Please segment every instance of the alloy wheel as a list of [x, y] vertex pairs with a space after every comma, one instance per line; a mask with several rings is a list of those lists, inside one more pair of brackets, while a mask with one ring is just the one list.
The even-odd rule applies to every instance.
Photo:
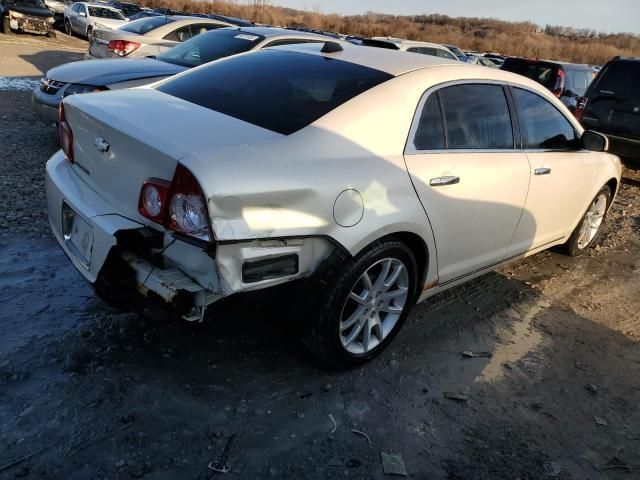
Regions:
[[396, 258], [384, 258], [374, 263], [360, 276], [351, 289], [342, 310], [339, 326], [340, 341], [344, 349], [350, 353], [356, 355], [368, 353], [382, 343], [395, 327], [407, 304], [409, 288], [409, 275], [408, 270], [404, 263]]
[[600, 193], [591, 204], [583, 220], [577, 240], [578, 248], [585, 249], [596, 236], [606, 214], [607, 202], [607, 197], [604, 193]]

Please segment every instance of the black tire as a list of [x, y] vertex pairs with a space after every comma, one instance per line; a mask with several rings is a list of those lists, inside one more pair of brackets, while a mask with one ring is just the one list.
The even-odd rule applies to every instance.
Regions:
[[[609, 186], [604, 186], [598, 193], [590, 203], [587, 211], [583, 216], [567, 242], [564, 246], [565, 253], [573, 257], [577, 257], [585, 253], [590, 248], [594, 246], [599, 239], [608, 210], [611, 203], [612, 193]], [[606, 196], [606, 208], [604, 216], [600, 225], [595, 235], [588, 244], [581, 246], [579, 244], [581, 229], [590, 209], [598, 197], [603, 194]]]
[[86, 32], [87, 39], [91, 39], [90, 38], [92, 31], [92, 26], [88, 26]]
[[[415, 302], [417, 283], [417, 265], [414, 254], [404, 243], [392, 238], [376, 241], [355, 257], [348, 259], [341, 263], [323, 284], [316, 308], [311, 317], [311, 324], [303, 338], [306, 347], [323, 362], [331, 366], [344, 368], [360, 365], [367, 362], [382, 352], [398, 333]], [[408, 275], [408, 295], [402, 311], [393, 328], [379, 344], [366, 353], [356, 354], [349, 352], [342, 344], [339, 331], [343, 308], [352, 289], [364, 273], [377, 262], [387, 258], [400, 260], [406, 268]]]
[[10, 26], [10, 21], [8, 16], [4, 14], [1, 18], [1, 23], [0, 27], [2, 28], [2, 33], [6, 35], [11, 35], [12, 33]]
[[71, 25], [69, 20], [65, 18], [64, 21], [64, 29], [66, 34], [70, 36], [73, 36], [73, 32], [71, 28]]

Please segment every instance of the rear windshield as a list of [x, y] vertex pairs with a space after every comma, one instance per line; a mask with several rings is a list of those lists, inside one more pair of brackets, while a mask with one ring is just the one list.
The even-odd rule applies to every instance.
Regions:
[[558, 67], [551, 64], [549, 64], [521, 59], [507, 58], [500, 69], [504, 70], [522, 75], [539, 83], [546, 87], [547, 89], [551, 90], [555, 89]]
[[165, 16], [158, 16], [156, 17], [151, 17], [135, 20], [124, 25], [119, 28], [120, 30], [136, 34], [143, 35], [157, 28], [169, 23], [175, 21]]
[[124, 19], [123, 15], [119, 12], [114, 10], [98, 7], [88, 6], [90, 16], [95, 17], [109, 19], [122, 20]]
[[250, 50], [266, 37], [259, 35], [245, 33], [236, 29], [230, 30], [222, 29], [212, 31], [198, 35], [173, 48], [158, 56], [157, 59], [170, 63], [188, 67], [193, 67], [225, 57]]
[[604, 95], [616, 97], [621, 100], [628, 99], [640, 100], [640, 62], [629, 62], [612, 62], [600, 75], [594, 88], [591, 96], [600, 96]]
[[373, 87], [392, 78], [390, 74], [355, 64], [317, 55], [297, 52], [267, 49], [231, 58], [205, 66], [165, 82], [156, 88], [160, 91], [272, 131], [287, 135], [300, 130], [352, 98]]

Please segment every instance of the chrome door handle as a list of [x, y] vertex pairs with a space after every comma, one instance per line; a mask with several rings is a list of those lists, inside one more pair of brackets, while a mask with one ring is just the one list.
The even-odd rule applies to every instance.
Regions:
[[534, 170], [534, 174], [537, 175], [549, 175], [551, 172], [551, 168], [541, 167], [543, 168], [537, 168]]
[[460, 182], [460, 178], [456, 176], [441, 176], [443, 177], [438, 177], [430, 179], [430, 186], [443, 186], [457, 184]]

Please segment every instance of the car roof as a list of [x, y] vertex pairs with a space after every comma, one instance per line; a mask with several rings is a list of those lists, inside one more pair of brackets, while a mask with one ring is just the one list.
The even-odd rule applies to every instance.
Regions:
[[260, 35], [266, 38], [280, 37], [283, 38], [301, 38], [318, 39], [330, 41], [334, 41], [341, 44], [347, 43], [329, 36], [320, 34], [279, 27], [255, 26], [251, 26], [249, 27], [235, 27], [235, 29], [242, 32], [256, 35]]
[[[333, 53], [322, 53], [323, 44], [314, 43], [282, 46], [271, 48], [325, 56], [325, 57], [338, 59], [388, 73], [395, 76], [422, 68], [443, 65], [463, 65], [458, 61], [427, 55], [421, 55], [413, 53], [395, 50], [375, 48], [367, 48], [346, 42], [341, 42], [328, 38], [327, 43], [339, 44], [343, 49]], [[469, 65], [471, 69], [476, 67]]]
[[88, 2], [73, 2], [75, 3], [84, 4], [82, 5], [88, 6], [102, 8], [110, 10], [113, 10], [121, 13], [122, 12], [118, 9], [110, 5], [100, 3]]
[[591, 69], [590, 65], [573, 63], [568, 62], [544, 59], [536, 59], [524, 57], [508, 57], [504, 60], [515, 61], [519, 61], [531, 63], [536, 63], [549, 64], [561, 66], [564, 68], [589, 70]]
[[421, 46], [425, 47], [440, 48], [447, 50], [447, 46], [440, 44], [430, 42], [418, 41], [403, 39], [396, 38], [392, 37], [371, 37], [372, 40], [381, 41], [391, 43], [401, 47]]

